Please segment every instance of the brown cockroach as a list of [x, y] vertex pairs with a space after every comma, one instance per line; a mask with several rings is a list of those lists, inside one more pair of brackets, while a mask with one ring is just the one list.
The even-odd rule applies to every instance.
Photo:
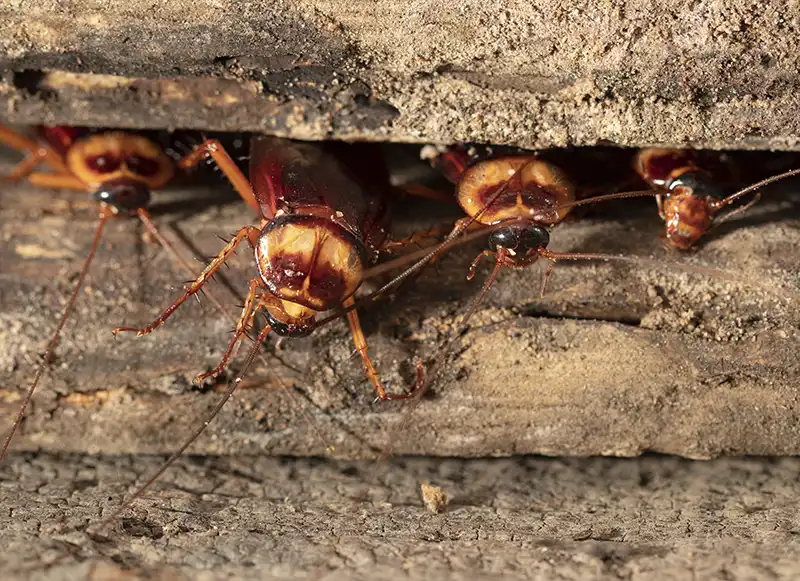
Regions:
[[[689, 249], [716, 224], [729, 219], [746, 211], [759, 201], [761, 195], [757, 190], [766, 185], [782, 179], [800, 174], [800, 170], [793, 170], [773, 176], [727, 196], [708, 170], [702, 168], [694, 151], [682, 149], [648, 148], [639, 151], [634, 158], [634, 168], [644, 181], [657, 191], [656, 198], [659, 215], [665, 222], [665, 231], [662, 237], [667, 248], [684, 250]], [[720, 211], [748, 194], [754, 195], [751, 200], [721, 216], [716, 216]]]
[[[217, 164], [244, 198], [256, 200], [261, 218], [260, 226], [243, 226], [191, 285], [152, 323], [142, 328], [118, 327], [112, 332], [135, 332], [138, 337], [153, 332], [187, 299], [199, 291], [245, 240], [253, 248], [258, 276], [250, 281], [247, 297], [233, 337], [219, 365], [201, 377], [218, 375], [227, 365], [231, 355], [256, 312], [262, 312], [273, 332], [283, 337], [303, 337], [314, 331], [319, 314], [354, 302], [353, 296], [363, 281], [366, 269], [375, 262], [380, 251], [399, 248], [419, 240], [419, 235], [395, 242], [388, 239], [389, 212], [387, 199], [379, 190], [362, 188], [337, 159], [318, 146], [258, 135], [251, 142], [250, 181], [246, 178], [217, 143], [213, 145], [220, 154]], [[386, 392], [368, 355], [367, 345], [356, 311], [349, 310], [346, 316], [366, 374], [380, 400], [407, 398], [409, 394], [390, 394]], [[199, 149], [198, 156], [206, 155], [205, 150]]]
[[[39, 129], [42, 140], [32, 139], [6, 126], [0, 125], [0, 143], [28, 155], [3, 179], [8, 182], [16, 182], [24, 179], [36, 186], [88, 192], [99, 210], [99, 217], [90, 248], [70, 297], [48, 342], [41, 362], [36, 371], [0, 453], [0, 462], [4, 457], [45, 370], [51, 361], [57, 341], [74, 309], [78, 297], [98, 248], [104, 227], [109, 218], [117, 216], [137, 217], [145, 228], [170, 254], [181, 265], [195, 277], [194, 270], [157, 229], [147, 210], [152, 191], [166, 186], [176, 177], [176, 168], [187, 169], [197, 164], [203, 156], [186, 157], [175, 163], [162, 148], [149, 138], [135, 133], [114, 131], [91, 133], [72, 127], [44, 127]], [[210, 294], [209, 299], [224, 313], [224, 307]], [[40, 164], [46, 166], [50, 171], [39, 171]], [[255, 205], [255, 199], [246, 199], [251, 205]]]
[[[551, 228], [563, 221], [573, 208], [589, 201], [576, 201], [575, 187], [565, 173], [558, 167], [534, 154], [505, 155], [481, 160], [471, 164], [464, 149], [449, 151], [439, 164], [448, 178], [456, 183], [456, 200], [468, 216], [457, 222], [453, 232], [457, 233], [477, 224], [493, 227], [488, 241], [489, 249], [482, 251], [469, 267], [468, 280], [473, 277], [479, 261], [484, 257], [495, 257], [495, 267], [486, 286], [487, 291], [502, 267], [523, 268], [542, 258], [549, 261], [541, 292], [543, 296], [555, 262], [559, 260], [612, 260], [622, 258], [616, 255], [589, 253], [561, 253], [548, 250]], [[626, 192], [615, 196], [641, 195], [641, 192]]]
[[[267, 323], [260, 332], [239, 373], [205, 420], [156, 472], [109, 516], [91, 528], [98, 533], [140, 496], [195, 441], [234, 393], [255, 357], [261, 344], [271, 332], [284, 337], [305, 337], [321, 324], [342, 316], [346, 316], [367, 377], [375, 390], [378, 400], [405, 399], [414, 393], [389, 394], [385, 391], [367, 352], [367, 344], [356, 313], [354, 295], [382, 250], [393, 251], [430, 236], [428, 232], [393, 241], [388, 238], [389, 214], [387, 197], [381, 189], [363, 189], [346, 169], [345, 165], [318, 145], [265, 136], [255, 136], [251, 142], [249, 181], [217, 141], [209, 140], [186, 157], [194, 162], [213, 151], [215, 161], [243, 198], [256, 200], [262, 220], [259, 226], [249, 225], [241, 228], [204, 270], [166, 310], [150, 324], [142, 328], [118, 327], [112, 332], [134, 332], [139, 336], [151, 333], [163, 324], [177, 308], [204, 286], [231, 256], [242, 242], [247, 241], [253, 250], [258, 276], [251, 279], [246, 299], [233, 336], [218, 366], [199, 378], [217, 375], [224, 369], [257, 312], [264, 313]], [[321, 313], [338, 309], [339, 313], [324, 319], [318, 318]]]

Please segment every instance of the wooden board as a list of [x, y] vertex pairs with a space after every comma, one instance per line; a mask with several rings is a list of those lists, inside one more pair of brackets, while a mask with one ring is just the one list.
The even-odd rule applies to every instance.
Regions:
[[336, 138], [450, 143], [472, 141], [539, 147], [608, 143], [624, 145], [670, 144], [712, 148], [797, 149], [800, 145], [800, 94], [797, 90], [800, 59], [795, 45], [800, 31], [797, 5], [778, 1], [716, 0], [700, 3], [635, 0], [605, 4], [592, 1], [548, 0], [509, 3], [505, 0], [461, 0], [456, 7], [446, 0], [375, 0], [366, 7], [342, 0], [271, 0], [220, 2], [205, 0], [128, 1], [105, 6], [101, 16], [88, 0], [41, 0], [34, 3], [6, 2], [0, 11], [0, 117], [16, 122], [129, 127], [182, 127], [269, 132], [304, 139]]
[[[537, 453], [560, 455], [633, 455], [652, 450], [706, 459], [719, 454], [799, 454], [798, 420], [798, 250], [800, 239], [796, 184], [770, 194], [747, 215], [717, 229], [695, 253], [671, 256], [659, 245], [660, 222], [651, 198], [610, 204], [555, 229], [550, 248], [652, 256], [651, 266], [607, 263], [557, 266], [547, 298], [538, 299], [543, 267], [504, 272], [471, 322], [471, 331], [454, 343], [454, 351], [428, 397], [398, 434], [406, 409], [404, 402], [376, 404], [342, 321], [319, 329], [309, 338], [268, 343], [266, 358], [255, 365], [247, 381], [192, 450], [197, 453], [323, 455], [371, 457], [388, 448], [392, 453], [473, 456]], [[162, 453], [172, 450], [203, 419], [225, 385], [195, 387], [190, 379], [215, 365], [227, 344], [232, 324], [207, 305], [187, 304], [150, 337], [112, 336], [109, 329], [119, 324], [145, 324], [177, 295], [187, 277], [158, 247], [143, 241], [136, 223], [119, 219], [110, 224], [89, 281], [14, 448], [101, 453]], [[87, 250], [95, 226], [91, 211], [66, 215], [61, 201], [52, 214], [43, 213], [55, 194], [22, 186], [3, 189], [0, 228], [3, 238], [0, 283], [0, 359], [3, 424], [8, 425]], [[397, 391], [413, 383], [415, 357], [430, 362], [459, 327], [459, 316], [489, 270], [484, 264], [476, 281], [465, 281], [466, 268], [482, 246], [481, 242], [455, 250], [396, 297], [360, 310], [375, 365], [389, 388]], [[197, 256], [213, 256], [221, 247], [220, 239], [251, 220], [247, 211], [218, 180], [209, 188], [180, 188], [156, 198], [153, 211], [169, 239], [187, 238]], [[408, 232], [454, 213], [433, 204], [398, 204], [398, 232]], [[224, 274], [240, 298], [254, 272], [250, 252], [242, 250]], [[220, 282], [211, 290], [234, 310], [238, 302]], [[681, 270], [679, 264], [724, 270], [711, 275]]]
[[[397, 459], [388, 463], [253, 457], [184, 459], [149, 495], [106, 532], [107, 542], [89, 541], [82, 530], [117, 503], [132, 481], [156, 469], [161, 457], [12, 456], [0, 472], [0, 540], [5, 548], [3, 574], [9, 581], [128, 580], [278, 580], [320, 578], [327, 580], [446, 580], [653, 579], [795, 578], [798, 574], [796, 485], [800, 472], [798, 459], [720, 459], [703, 463], [660, 457], [632, 459]], [[424, 509], [419, 491], [423, 481], [440, 487], [451, 499], [440, 515]]]

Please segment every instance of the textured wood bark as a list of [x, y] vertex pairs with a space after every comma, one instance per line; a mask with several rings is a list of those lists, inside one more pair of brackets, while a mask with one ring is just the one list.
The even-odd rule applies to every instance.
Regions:
[[[631, 460], [514, 458], [498, 460], [400, 459], [387, 463], [255, 458], [184, 459], [147, 498], [107, 533], [108, 542], [90, 542], [82, 530], [116, 503], [134, 479], [154, 470], [161, 458], [46, 456], [12, 458], [3, 466], [0, 490], [0, 540], [4, 548], [4, 580], [103, 580], [320, 579], [492, 580], [619, 579], [642, 581], [653, 578], [718, 580], [797, 577], [800, 548], [797, 538], [796, 483], [800, 473], [799, 460], [723, 459], [702, 463], [655, 457]], [[453, 498], [443, 514], [433, 515], [422, 506], [420, 483], [427, 480], [440, 486]]]
[[550, 0], [526, 2], [463, 0], [456, 6], [444, 0], [349, 2], [341, 0], [301, 0], [234, 2], [170, 0], [155, 4], [143, 0], [98, 4], [85, 0], [42, 0], [35, 2], [5, 2], [0, 9], [0, 116], [16, 122], [136, 127], [192, 127], [204, 129], [263, 131], [307, 139], [335, 138], [441, 142], [476, 141], [543, 147], [606, 142], [626, 145], [669, 144], [719, 148], [797, 149], [800, 142], [800, 94], [798, 88], [800, 16], [797, 2], [738, 0], [659, 2], [640, 0], [613, 2]]
[[[651, 199], [610, 204], [554, 230], [552, 249], [653, 255], [653, 267], [610, 263], [557, 266], [548, 297], [537, 299], [543, 268], [504, 273], [474, 317], [469, 333], [457, 340], [447, 368], [399, 434], [397, 427], [407, 408], [401, 402], [375, 405], [345, 325], [338, 321], [303, 339], [285, 341], [254, 368], [248, 381], [192, 450], [198, 453], [322, 455], [330, 445], [342, 457], [371, 457], [390, 444], [392, 453], [476, 456], [536, 453], [564, 455], [635, 455], [648, 450], [705, 458], [723, 454], [800, 454], [798, 427], [798, 236], [797, 191], [790, 185], [774, 191], [744, 217], [718, 228], [697, 252], [670, 258], [658, 242], [660, 222]], [[64, 452], [163, 453], [173, 449], [205, 416], [225, 384], [198, 389], [190, 378], [216, 364], [228, 340], [232, 324], [210, 308], [188, 303], [151, 337], [111, 336], [113, 325], [147, 323], [177, 295], [186, 276], [156, 247], [143, 241], [137, 224], [121, 219], [110, 224], [90, 280], [15, 446]], [[90, 242], [94, 226], [92, 213], [65, 213], [43, 214], [54, 194], [21, 186], [4, 190], [0, 219], [3, 270], [0, 282], [0, 367], [3, 373], [3, 426], [8, 424]], [[478, 291], [480, 281], [466, 282], [466, 268], [483, 243], [457, 249], [392, 300], [360, 309], [372, 356], [384, 380], [396, 391], [414, 381], [414, 357], [431, 358], [457, 330], [464, 303]], [[177, 189], [159, 196], [153, 209], [166, 235], [177, 242], [184, 235], [198, 256], [212, 256], [222, 247], [217, 235], [229, 235], [252, 218], [241, 203], [220, 204], [221, 181], [210, 188]], [[400, 233], [429, 225], [441, 206], [401, 204], [396, 214]], [[240, 295], [253, 273], [252, 256], [243, 250], [224, 274]], [[721, 268], [728, 276], [682, 272], [680, 264]], [[234, 310], [237, 302], [220, 282], [212, 290]]]

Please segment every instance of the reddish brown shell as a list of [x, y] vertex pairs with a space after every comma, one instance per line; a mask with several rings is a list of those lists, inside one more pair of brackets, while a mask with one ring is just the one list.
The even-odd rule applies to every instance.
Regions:
[[78, 138], [86, 133], [84, 129], [66, 126], [43, 126], [39, 128], [39, 132], [42, 136], [53, 149], [63, 155], [73, 144]]
[[685, 172], [697, 170], [696, 159], [694, 152], [682, 149], [654, 148], [647, 148], [639, 151], [634, 158], [634, 167], [637, 172], [651, 187], [668, 189], [672, 181]]
[[668, 246], [679, 249], [687, 249], [694, 245], [699, 238], [709, 230], [712, 220], [712, 213], [708, 203], [708, 198], [695, 196], [690, 188], [676, 187], [664, 201], [663, 209], [666, 225], [665, 236]]
[[121, 179], [134, 180], [145, 184], [151, 189], [157, 189], [167, 184], [174, 177], [174, 165], [171, 159], [163, 152], [159, 146], [143, 136], [121, 132], [112, 132], [90, 135], [82, 138], [73, 143], [66, 153], [66, 163], [75, 176], [89, 186], [93, 187], [105, 182]]
[[[338, 306], [355, 292], [363, 280], [365, 256], [360, 252], [361, 245], [346, 229], [331, 221], [319, 217], [303, 215], [284, 215], [275, 219], [264, 228], [256, 246], [256, 258], [261, 277], [272, 294], [281, 299], [307, 307], [316, 311], [325, 311]], [[288, 309], [292, 309], [291, 305], [283, 305]]]
[[457, 184], [460, 180], [466, 170], [472, 162], [466, 146], [455, 146], [442, 151], [433, 146], [426, 146], [421, 153], [423, 159], [427, 159], [432, 167], [443, 175], [446, 179], [452, 183]]
[[[528, 156], [507, 156], [479, 162], [465, 172], [457, 187], [457, 199], [466, 213], [480, 223], [489, 225], [515, 218], [533, 220], [546, 226], [561, 222], [571, 209], [558, 207], [575, 200], [574, 188], [564, 173], [557, 167], [542, 160]], [[502, 187], [502, 192], [491, 204], [486, 206]]]
[[264, 218], [272, 219], [283, 214], [299, 214], [312, 215], [328, 219], [343, 228], [370, 251], [376, 251], [387, 236], [388, 218], [388, 206], [380, 191], [364, 190], [336, 159], [318, 146], [308, 143], [301, 143], [268, 136], [256, 136], [251, 143], [250, 179]]

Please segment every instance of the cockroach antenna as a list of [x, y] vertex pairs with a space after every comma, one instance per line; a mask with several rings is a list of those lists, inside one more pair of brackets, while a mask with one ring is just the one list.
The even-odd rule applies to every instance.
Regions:
[[78, 279], [63, 311], [55, 330], [50, 337], [43, 356], [16, 416], [11, 428], [4, 441], [0, 455], [0, 463], [3, 460], [9, 448], [12, 439], [22, 421], [45, 369], [49, 366], [53, 356], [55, 348], [61, 333], [73, 311], [80, 291], [83, 287], [86, 277], [99, 245], [104, 227], [111, 214], [104, 206], [101, 211], [89, 251], [79, 274]]
[[230, 382], [223, 396], [200, 425], [184, 442], [159, 468], [156, 472], [127, 499], [107, 517], [96, 524], [87, 528], [87, 534], [91, 537], [97, 537], [134, 502], [141, 497], [158, 478], [171, 467], [205, 430], [232, 396], [241, 383], [259, 351], [261, 345], [272, 329], [266, 325], [260, 332], [249, 352], [242, 368], [235, 378]]

